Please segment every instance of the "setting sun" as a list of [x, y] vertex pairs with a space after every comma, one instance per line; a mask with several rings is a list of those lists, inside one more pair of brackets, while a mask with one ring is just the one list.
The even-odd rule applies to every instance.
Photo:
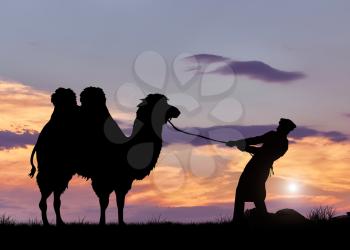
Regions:
[[297, 193], [299, 189], [299, 186], [295, 183], [291, 182], [293, 183], [289, 183], [287, 188], [290, 193]]

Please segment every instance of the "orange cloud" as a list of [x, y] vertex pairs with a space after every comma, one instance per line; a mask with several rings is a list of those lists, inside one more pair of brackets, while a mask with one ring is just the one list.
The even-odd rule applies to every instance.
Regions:
[[[235, 149], [220, 147], [214, 145], [197, 147], [192, 150], [183, 145], [172, 145], [163, 150], [161, 160], [150, 176], [141, 182], [149, 186], [149, 190], [143, 190], [143, 195], [131, 193], [130, 201], [137, 203], [142, 200], [134, 199], [134, 195], [138, 197], [145, 197], [163, 206], [199, 206], [226, 203], [233, 203], [235, 190], [240, 175], [250, 156]], [[347, 197], [350, 190], [350, 174], [348, 167], [350, 152], [350, 143], [346, 141], [342, 142], [334, 142], [328, 139], [320, 137], [311, 137], [302, 139], [291, 145], [288, 153], [274, 164], [275, 174], [267, 181], [267, 200], [271, 201], [291, 199], [307, 206], [330, 205], [345, 207], [341, 204], [349, 202]], [[297, 193], [291, 193], [287, 186], [292, 182], [297, 184], [298, 188]], [[206, 176], [206, 172], [213, 167], [212, 159], [216, 162], [214, 171], [210, 170], [211, 176]], [[190, 159], [197, 156], [202, 157], [203, 161], [196, 162]], [[195, 166], [195, 162], [202, 165]], [[204, 174], [199, 173], [202, 169]]]
[[326, 191], [341, 192], [350, 192], [350, 174], [349, 170], [350, 156], [350, 144], [348, 141], [338, 142], [334, 142], [322, 137], [310, 137], [297, 141], [297, 144], [293, 144], [290, 148], [285, 157], [284, 157], [276, 163], [276, 170], [279, 176], [299, 181], [308, 185], [314, 186]]
[[18, 148], [7, 150], [0, 150], [0, 158], [1, 160], [0, 165], [1, 173], [0, 178], [0, 182], [2, 187], [7, 186], [20, 186], [33, 187], [33, 183], [35, 185], [28, 175], [30, 168], [29, 158], [32, 147], [27, 148]]
[[[127, 205], [134, 205], [146, 204], [166, 207], [199, 206], [210, 206], [218, 204], [226, 204], [233, 205], [235, 190], [239, 177], [250, 157], [248, 153], [243, 153], [238, 150], [216, 145], [191, 146], [182, 144], [174, 144], [163, 148], [158, 164], [148, 177], [141, 181], [136, 181], [132, 190], [127, 197]], [[308, 207], [323, 205], [332, 205], [342, 211], [350, 210], [350, 174], [349, 170], [350, 154], [350, 141], [336, 142], [321, 136], [314, 136], [297, 140], [291, 145], [286, 155], [277, 161], [274, 166], [275, 175], [268, 179], [267, 186], [268, 193], [267, 197], [268, 205], [281, 208], [292, 204]], [[49, 93], [33, 89], [20, 83], [0, 81], [0, 130], [18, 131], [29, 130], [35, 130], [40, 131], [45, 122], [49, 119], [52, 109]], [[25, 189], [35, 197], [39, 196], [35, 181], [29, 178], [28, 174], [30, 167], [29, 158], [32, 147], [0, 150], [0, 189]], [[70, 190], [76, 190], [74, 196], [80, 192], [85, 194], [75, 199], [81, 199], [81, 203], [93, 204], [98, 209], [97, 197], [92, 203], [87, 200], [95, 196], [88, 182], [80, 178], [74, 178], [70, 185], [70, 189], [65, 193], [65, 197], [70, 197]], [[298, 186], [296, 193], [287, 189], [291, 182]], [[129, 114], [122, 117], [129, 121], [132, 116]], [[33, 201], [33, 210], [37, 211], [37, 204]], [[16, 199], [16, 193], [12, 192], [12, 200]]]
[[17, 82], [0, 81], [0, 111], [1, 115], [0, 120], [0, 130], [20, 131], [25, 130], [35, 130], [40, 131], [45, 122], [48, 120], [52, 111], [52, 106], [50, 100], [50, 94], [33, 88]]
[[[235, 189], [240, 175], [250, 156], [235, 149], [215, 146], [202, 146], [194, 149], [184, 145], [171, 145], [163, 149], [160, 159], [156, 167], [148, 177], [141, 181], [136, 181], [131, 191], [127, 197], [127, 205], [149, 205], [165, 207], [177, 207], [212, 206], [225, 204], [233, 207]], [[267, 188], [267, 205], [270, 210], [275, 210], [287, 207], [298, 209], [315, 207], [321, 205], [332, 205], [340, 212], [350, 209], [348, 196], [349, 188], [348, 182], [349, 172], [345, 166], [348, 161], [350, 146], [349, 142], [336, 143], [324, 138], [316, 137], [312, 138], [305, 138], [292, 145], [286, 155], [275, 163], [275, 175], [268, 179]], [[18, 148], [0, 152], [0, 168], [2, 173], [0, 177], [1, 189], [16, 188], [23, 188], [36, 199], [28, 209], [37, 210], [37, 198], [39, 192], [34, 179], [30, 179], [27, 175], [30, 168], [28, 160], [31, 148]], [[71, 208], [78, 209], [77, 205], [92, 207], [98, 211], [98, 201], [91, 188], [90, 181], [86, 181], [80, 178], [74, 178], [63, 197], [63, 204]], [[295, 193], [291, 193], [287, 187], [291, 181], [296, 182], [300, 189]], [[215, 171], [210, 171], [211, 175], [207, 176], [208, 171], [207, 162], [211, 165], [210, 156], [215, 160]], [[198, 162], [191, 157], [205, 157], [206, 161], [199, 161], [202, 166], [190, 166]], [[72, 207], [69, 203], [76, 199], [81, 200]], [[328, 153], [337, 148], [337, 153], [331, 156]], [[16, 193], [12, 191], [12, 200], [15, 200]], [[204, 174], [199, 171], [203, 168]]]

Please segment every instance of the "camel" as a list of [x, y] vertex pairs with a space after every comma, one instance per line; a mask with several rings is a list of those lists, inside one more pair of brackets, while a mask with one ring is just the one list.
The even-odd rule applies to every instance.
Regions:
[[[60, 196], [67, 187], [69, 181], [74, 174], [74, 170], [71, 165], [68, 159], [71, 158], [75, 143], [71, 143], [67, 145], [67, 141], [71, 141], [74, 137], [79, 128], [78, 116], [79, 108], [76, 102], [76, 95], [71, 89], [59, 88], [51, 95], [51, 101], [54, 106], [54, 110], [49, 121], [43, 128], [33, 149], [30, 160], [32, 167], [31, 171], [29, 175], [33, 177], [36, 171], [33, 161], [35, 152], [37, 152], [38, 172], [37, 177], [37, 181], [41, 194], [41, 198], [39, 205], [42, 215], [43, 224], [48, 225], [48, 220], [46, 214], [47, 207], [46, 200], [54, 192], [54, 207], [56, 215], [56, 220], [57, 224], [63, 224], [60, 213]], [[64, 155], [66, 159], [61, 158]]]
[[[68, 187], [68, 183], [75, 173], [86, 178], [91, 178], [91, 182], [94, 192], [98, 196], [100, 205], [100, 216], [99, 225], [106, 224], [105, 213], [108, 206], [110, 193], [115, 192], [117, 199], [119, 225], [125, 225], [123, 214], [126, 193], [131, 189], [133, 181], [145, 178], [156, 165], [162, 146], [162, 127], [169, 119], [176, 118], [180, 115], [180, 111], [175, 107], [168, 104], [166, 96], [159, 94], [149, 94], [138, 106], [131, 136], [126, 137], [111, 116], [107, 108], [105, 96], [101, 88], [88, 87], [81, 94], [81, 107], [79, 112], [80, 128], [77, 132], [75, 138], [71, 139], [72, 145], [76, 145], [74, 157], [70, 152], [69, 157], [61, 157], [61, 165], [73, 170], [66, 176], [70, 178], [61, 178], [62, 175], [58, 175], [60, 186]], [[64, 190], [54, 191], [54, 204], [56, 216], [56, 224], [63, 224], [60, 212], [60, 196]], [[46, 204], [47, 194], [41, 190], [42, 198], [39, 204], [42, 214], [43, 224], [48, 225], [46, 214]], [[39, 147], [35, 146], [32, 153], [31, 162], [34, 154], [37, 152], [39, 175], [41, 168]], [[50, 169], [50, 159], [48, 159], [45, 166]], [[78, 146], [73, 141], [79, 141]], [[54, 159], [54, 154], [50, 157]], [[69, 139], [66, 143], [70, 143]]]

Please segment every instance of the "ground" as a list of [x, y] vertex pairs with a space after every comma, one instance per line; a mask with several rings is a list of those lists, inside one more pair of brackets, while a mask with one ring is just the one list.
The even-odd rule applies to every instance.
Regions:
[[99, 248], [109, 248], [120, 249], [128, 247], [161, 248], [171, 248], [169, 249], [193, 247], [220, 248], [239, 245], [252, 246], [258, 245], [260, 248], [266, 249], [274, 246], [289, 247], [293, 246], [297, 247], [309, 245], [314, 246], [319, 245], [323, 246], [331, 244], [333, 246], [338, 245], [343, 246], [348, 243], [348, 237], [350, 230], [350, 219], [342, 219], [323, 222], [316, 222], [306, 221], [302, 223], [290, 224], [263, 221], [255, 222], [249, 221], [244, 224], [232, 224], [227, 222], [215, 223], [191, 224], [158, 223], [142, 224], [131, 224], [123, 227], [118, 225], [112, 224], [102, 227], [95, 224], [69, 224], [65, 226], [57, 227], [56, 226], [44, 227], [39, 224], [4, 224], [0, 225], [0, 234], [3, 244], [15, 246], [24, 244], [31, 248], [52, 247], [59, 248], [76, 245], [80, 248], [97, 244]]

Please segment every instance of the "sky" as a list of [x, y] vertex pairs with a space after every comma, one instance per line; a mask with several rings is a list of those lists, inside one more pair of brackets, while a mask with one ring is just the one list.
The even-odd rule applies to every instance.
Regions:
[[[226, 140], [261, 134], [275, 128], [280, 116], [292, 119], [299, 126], [290, 136], [291, 143], [287, 154], [274, 164], [275, 173], [267, 182], [267, 208], [273, 212], [286, 207], [295, 209], [305, 215], [314, 207], [327, 205], [335, 207], [339, 215], [350, 210], [350, 174], [348, 166], [350, 158], [350, 122], [349, 93], [350, 33], [348, 28], [350, 3], [344, 0], [326, 1], [321, 0], [299, 1], [227, 1], [191, 0], [187, 1], [147, 0], [132, 1], [92, 0], [26, 0], [0, 0], [0, 214], [10, 215], [18, 221], [40, 220], [38, 205], [40, 195], [34, 179], [28, 177], [30, 154], [38, 134], [51, 115], [53, 108], [50, 102], [50, 95], [57, 87], [69, 87], [79, 94], [86, 86], [97, 86], [103, 88], [107, 96], [108, 108], [124, 130], [129, 133], [139, 99], [150, 93], [158, 92], [167, 95], [170, 103], [180, 108], [182, 115], [174, 121], [178, 126], [216, 138]], [[213, 221], [223, 218], [230, 218], [232, 214], [235, 189], [239, 177], [250, 156], [235, 149], [181, 135], [166, 128], [164, 134], [165, 144], [155, 170], [144, 180], [135, 182], [127, 197], [126, 222], [161, 220], [180, 221]], [[75, 176], [62, 200], [62, 216], [68, 221], [98, 221], [98, 202], [88, 182]], [[111, 197], [107, 220], [116, 221], [115, 197]], [[50, 219], [55, 217], [49, 208]]]

